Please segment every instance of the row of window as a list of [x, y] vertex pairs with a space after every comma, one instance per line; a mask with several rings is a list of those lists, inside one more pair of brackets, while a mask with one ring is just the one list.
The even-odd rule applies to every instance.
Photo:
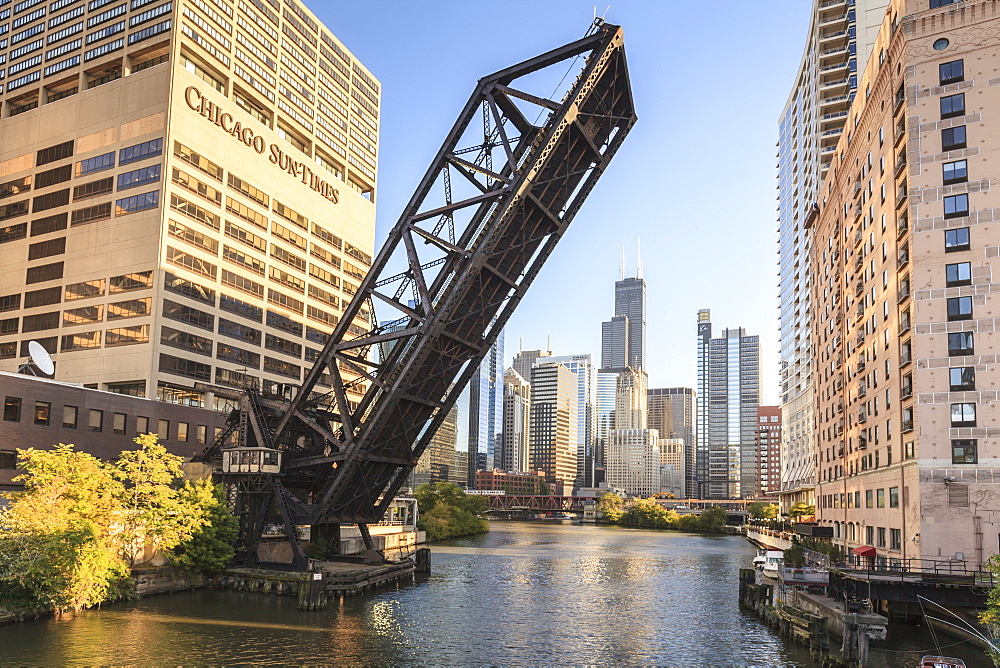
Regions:
[[[54, 412], [52, 402], [35, 401], [32, 412], [26, 415], [35, 425], [48, 426], [59, 424], [65, 429], [80, 429], [85, 427], [88, 432], [103, 432], [108, 426], [112, 435], [127, 435], [129, 418], [126, 413], [112, 412], [107, 416], [108, 411], [97, 409], [89, 409], [84, 424], [79, 406], [62, 405], [61, 422], [58, 413]], [[196, 425], [192, 434], [190, 423], [179, 421], [175, 423], [172, 433], [170, 420], [160, 419], [157, 423], [156, 433], [161, 440], [174, 440], [187, 443], [192, 435], [198, 444], [206, 444], [208, 435], [208, 425]], [[6, 396], [3, 409], [3, 422], [21, 422], [23, 409], [27, 408], [20, 397]], [[135, 436], [150, 433], [150, 418], [143, 416], [135, 416], [134, 432]], [[10, 459], [5, 459], [3, 468], [14, 468]], [[217, 428], [216, 433], [222, 430]]]

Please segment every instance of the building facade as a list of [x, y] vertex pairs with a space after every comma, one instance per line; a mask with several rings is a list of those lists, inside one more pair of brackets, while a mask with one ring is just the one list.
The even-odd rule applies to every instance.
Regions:
[[782, 486], [785, 509], [799, 500], [812, 504], [815, 473], [814, 444], [813, 376], [810, 315], [807, 298], [811, 285], [807, 259], [812, 251], [811, 235], [805, 224], [820, 198], [819, 191], [845, 123], [847, 111], [858, 90], [858, 74], [864, 70], [888, 0], [813, 0], [810, 24], [800, 66], [779, 122], [778, 177], [780, 375], [784, 433]]
[[543, 363], [531, 369], [531, 444], [530, 471], [544, 471], [547, 482], [562, 490], [572, 489], [576, 477], [578, 408], [578, 380], [575, 374], [562, 364], [554, 363]]
[[683, 496], [696, 497], [696, 489], [694, 477], [696, 449], [696, 436], [695, 419], [697, 412], [697, 395], [692, 388], [678, 388], [650, 388], [647, 392], [647, 426], [651, 429], [657, 429], [662, 438], [671, 439], [680, 439], [683, 444], [684, 461], [676, 468], [683, 473], [685, 479]]
[[997, 2], [892, 1], [870, 59], [848, 119], [849, 134], [841, 137], [823, 192], [825, 198], [814, 226], [812, 303], [816, 377], [815, 399], [819, 438], [815, 454], [818, 459], [817, 519], [834, 530], [834, 541], [844, 547], [872, 546], [884, 557], [958, 560], [979, 568], [998, 549], [1000, 504], [995, 482], [1000, 474], [1000, 418], [994, 403], [996, 331], [991, 276], [999, 261], [1000, 235], [992, 224], [999, 200], [989, 184], [993, 166], [1000, 164], [1000, 129], [991, 113], [998, 96], [995, 73], [1000, 64], [1000, 43], [980, 36], [998, 34]]
[[507, 368], [504, 379], [503, 416], [500, 459], [500, 468], [505, 471], [514, 472], [528, 471], [531, 452], [530, 444], [531, 384], [512, 368]]
[[496, 465], [495, 454], [500, 445], [498, 441], [502, 430], [504, 367], [503, 345], [504, 335], [502, 329], [496, 340], [479, 366], [466, 389], [469, 407], [467, 428], [468, 478], [471, 485], [476, 479], [476, 471], [493, 469]]
[[[20, 3], [14, 8], [6, 70], [0, 93], [0, 245], [5, 261], [0, 271], [0, 369], [15, 371], [30, 339], [39, 341], [55, 359], [56, 378], [115, 392], [216, 408], [212, 387], [239, 387], [251, 381], [272, 386], [300, 383], [372, 262], [380, 85], [309, 11], [293, 0], [280, 9], [263, 2], [182, 0], [116, 6]], [[357, 399], [365, 389], [357, 383], [348, 390]]]
[[518, 473], [494, 470], [477, 471], [475, 481], [475, 489], [482, 491], [497, 491], [505, 494], [526, 495], [535, 495], [548, 493], [552, 490], [546, 479], [544, 472], [539, 471], [531, 473]]
[[646, 342], [646, 302], [646, 285], [641, 273], [641, 264], [636, 277], [631, 278], [623, 278], [615, 283], [615, 311], [612, 320], [602, 323], [602, 353], [601, 368], [621, 370], [628, 366], [639, 370], [644, 366]]
[[756, 439], [759, 466], [758, 471], [758, 488], [756, 496], [773, 496], [781, 489], [781, 465], [782, 437], [781, 406], [758, 406], [755, 440]]
[[661, 439], [656, 430], [646, 429], [616, 429], [611, 432], [606, 469], [608, 486], [620, 489], [633, 496], [648, 497], [660, 493], [661, 467], [664, 463], [665, 453], [661, 453], [661, 442], [666, 439]]
[[744, 329], [724, 329], [719, 338], [713, 338], [710, 311], [701, 309], [698, 314], [698, 423], [696, 469], [699, 499], [752, 498], [757, 488], [757, 458], [755, 431], [760, 394], [759, 359], [759, 337], [747, 335]]
[[530, 381], [532, 368], [535, 366], [539, 359], [551, 356], [552, 352], [549, 350], [519, 350], [512, 363], [512, 367], [521, 377]]
[[662, 494], [672, 495], [675, 499], [687, 496], [685, 470], [687, 462], [687, 446], [684, 438], [666, 438], [661, 435], [660, 442], [661, 478], [660, 486]]
[[578, 382], [577, 405], [577, 464], [576, 487], [593, 487], [594, 471], [594, 435], [595, 427], [596, 379], [597, 369], [590, 354], [545, 357], [546, 362], [554, 362], [562, 364], [575, 374]]

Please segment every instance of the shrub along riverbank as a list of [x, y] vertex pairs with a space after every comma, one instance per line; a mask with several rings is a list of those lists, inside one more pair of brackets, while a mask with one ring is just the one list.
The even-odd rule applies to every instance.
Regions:
[[487, 503], [485, 497], [465, 494], [457, 485], [445, 482], [421, 484], [414, 491], [414, 495], [417, 500], [419, 514], [418, 529], [425, 531], [427, 542], [489, 532], [489, 525], [486, 519]]
[[232, 559], [237, 520], [228, 513], [219, 490], [208, 480], [181, 483], [181, 458], [168, 453], [152, 434], [137, 438], [138, 450], [122, 452], [115, 462], [106, 462], [62, 444], [50, 450], [18, 450], [19, 467], [25, 472], [14, 480], [24, 483], [24, 491], [4, 495], [11, 503], [0, 512], [0, 614], [34, 616], [78, 611], [111, 600], [135, 597], [136, 591], [130, 569], [142, 565], [159, 553], [179, 569], [190, 574], [219, 571]]
[[727, 513], [721, 508], [708, 508], [699, 515], [691, 514], [681, 515], [672, 509], [666, 509], [653, 498], [636, 500], [628, 507], [624, 509], [624, 502], [617, 494], [609, 493], [600, 498], [598, 506], [605, 522], [636, 528], [667, 529], [689, 532], [722, 533]]

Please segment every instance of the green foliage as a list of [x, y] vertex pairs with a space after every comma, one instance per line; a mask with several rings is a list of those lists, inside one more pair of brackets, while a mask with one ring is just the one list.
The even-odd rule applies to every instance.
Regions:
[[[607, 508], [604, 512], [605, 519], [624, 526], [657, 529], [673, 529], [691, 532], [721, 532], [725, 524], [726, 512], [723, 508], [710, 508], [703, 511], [700, 515], [690, 514], [681, 515], [672, 509], [666, 509], [653, 497], [635, 500], [623, 511], [621, 498], [612, 494], [606, 494], [599, 502], [599, 509], [603, 503]], [[609, 495], [615, 498], [608, 499]]]
[[[993, 628], [1000, 626], [1000, 577], [997, 582], [991, 589], [988, 595], [986, 606], [986, 610], [979, 614], [979, 622]], [[992, 572], [995, 577], [1000, 575], [1000, 555], [994, 555], [987, 561], [985, 565], [988, 570]], [[1000, 665], [996, 662], [997, 657], [993, 655], [995, 665]]]
[[599, 499], [597, 509], [602, 515], [604, 520], [611, 522], [616, 522], [620, 520], [623, 514], [622, 508], [623, 506], [623, 499], [618, 495], [612, 492], [605, 494]]
[[205, 523], [205, 507], [198, 502], [197, 495], [183, 494], [174, 485], [181, 478], [183, 458], [168, 453], [165, 447], [158, 443], [156, 434], [146, 434], [135, 439], [140, 449], [122, 452], [116, 462], [110, 465], [111, 475], [122, 483], [120, 531], [118, 535], [121, 558], [133, 567], [143, 553], [155, 554], [159, 550], [168, 550], [191, 538], [193, 532]]
[[805, 555], [803, 547], [797, 544], [783, 551], [783, 561], [785, 566], [796, 568], [800, 568], [805, 566]]
[[830, 558], [833, 563], [839, 563], [844, 560], [845, 554], [839, 547], [831, 543], [816, 540], [811, 538], [807, 538], [802, 540], [801, 544], [803, 548], [826, 555]]
[[43, 608], [59, 612], [80, 610], [106, 600], [115, 581], [127, 576], [127, 567], [119, 555], [113, 535], [113, 527], [120, 514], [119, 498], [123, 487], [109, 472], [104, 464], [91, 455], [73, 450], [73, 446], [60, 444], [51, 450], [19, 450], [19, 459], [25, 472], [14, 480], [25, 482], [25, 491], [6, 495], [11, 503], [0, 515], [0, 605], [10, 609]]
[[466, 494], [455, 484], [444, 482], [422, 484], [416, 488], [413, 495], [417, 498], [419, 515], [418, 528], [426, 532], [428, 541], [433, 541], [479, 533], [489, 532], [489, 525], [485, 518], [488, 507], [486, 499], [480, 496]]
[[788, 516], [793, 519], [803, 517], [815, 515], [815, 506], [807, 504], [804, 502], [797, 502], [788, 510]]
[[[171, 455], [150, 435], [135, 439], [140, 449], [122, 452], [117, 462], [106, 463], [63, 443], [48, 450], [27, 449], [17, 451], [24, 472], [16, 480], [24, 483], [24, 491], [6, 495], [11, 502], [0, 514], [0, 606], [10, 609], [49, 609], [58, 613], [79, 610], [130, 592], [129, 568], [143, 553], [174, 548], [186, 565], [204, 564], [213, 565], [229, 558], [220, 543], [234, 538], [233, 521], [219, 501], [210, 483], [190, 484], [178, 490], [182, 458]], [[209, 518], [219, 524], [208, 531]]]
[[623, 513], [618, 521], [619, 524], [626, 526], [662, 529], [674, 528], [679, 518], [675, 510], [668, 510], [656, 502], [653, 498], [637, 500], [630, 508]]
[[747, 509], [750, 517], [756, 519], [774, 519], [778, 516], [779, 507], [775, 504], [758, 501], [750, 504]]
[[223, 570], [233, 558], [235, 551], [233, 545], [238, 535], [238, 519], [230, 513], [225, 503], [222, 486], [214, 485], [209, 479], [192, 483], [187, 481], [180, 491], [181, 503], [188, 507], [198, 508], [207, 521], [194, 530], [190, 538], [174, 547], [170, 552], [169, 557], [172, 564], [189, 573], [199, 573], [214, 574]]

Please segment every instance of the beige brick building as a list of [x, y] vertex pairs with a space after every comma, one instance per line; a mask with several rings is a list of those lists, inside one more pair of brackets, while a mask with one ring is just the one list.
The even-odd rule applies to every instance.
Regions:
[[210, 385], [238, 387], [246, 378], [298, 384], [372, 262], [380, 86], [376, 80], [298, 0], [24, 1], [0, 9], [0, 165], [0, 370], [16, 370], [30, 340], [38, 340], [54, 355], [57, 378], [123, 393], [197, 405], [215, 405]]
[[888, 558], [959, 559], [976, 568], [1000, 548], [1000, 417], [997, 400], [1000, 301], [993, 297], [992, 269], [1000, 269], [1000, 198], [989, 185], [1000, 163], [1000, 120], [993, 116], [1000, 101], [1000, 4], [993, 0], [896, 0], [890, 4], [822, 191], [818, 214], [806, 222], [814, 229], [812, 306], [817, 440], [817, 517], [822, 524], [834, 527], [834, 541], [848, 548], [871, 545]]

